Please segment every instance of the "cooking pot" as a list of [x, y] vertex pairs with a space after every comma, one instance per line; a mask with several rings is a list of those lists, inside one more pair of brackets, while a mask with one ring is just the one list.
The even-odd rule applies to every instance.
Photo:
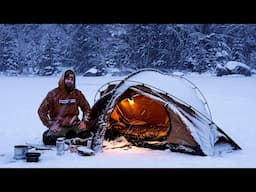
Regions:
[[39, 160], [39, 156], [40, 158], [41, 153], [37, 152], [27, 152], [26, 154], [26, 158], [27, 162], [38, 162]]
[[29, 147], [26, 145], [15, 145], [14, 148], [14, 158], [18, 160], [23, 159], [27, 158], [26, 157], [26, 153], [28, 152]]

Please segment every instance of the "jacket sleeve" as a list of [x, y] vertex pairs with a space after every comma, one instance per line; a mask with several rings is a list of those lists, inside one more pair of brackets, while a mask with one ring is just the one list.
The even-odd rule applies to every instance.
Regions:
[[49, 107], [49, 98], [50, 100], [49, 92], [46, 97], [43, 100], [40, 106], [39, 105], [38, 114], [40, 119], [43, 124], [44, 125], [49, 128], [50, 128], [51, 125], [50, 120], [48, 115]]
[[82, 121], [85, 121], [83, 122], [88, 123], [90, 119], [91, 109], [91, 108], [87, 100], [82, 92], [80, 91], [79, 99], [80, 101], [80, 107], [83, 113], [83, 116]]

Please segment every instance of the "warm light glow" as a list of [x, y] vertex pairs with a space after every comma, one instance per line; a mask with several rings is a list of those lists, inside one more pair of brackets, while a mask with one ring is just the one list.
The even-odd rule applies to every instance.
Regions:
[[132, 96], [131, 98], [128, 98], [128, 101], [130, 105], [133, 105], [134, 104], [134, 100]]

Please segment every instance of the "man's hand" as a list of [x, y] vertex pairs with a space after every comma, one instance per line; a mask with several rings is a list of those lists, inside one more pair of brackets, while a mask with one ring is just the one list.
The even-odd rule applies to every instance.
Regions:
[[54, 132], [59, 132], [61, 130], [61, 126], [60, 128], [58, 122], [57, 124], [53, 124], [50, 128], [50, 130], [52, 130]]
[[80, 127], [78, 128], [82, 130], [87, 128], [86, 123], [83, 121], [81, 121], [78, 127]]

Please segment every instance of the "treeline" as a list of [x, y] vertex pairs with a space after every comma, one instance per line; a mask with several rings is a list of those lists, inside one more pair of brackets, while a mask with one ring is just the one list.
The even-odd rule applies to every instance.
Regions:
[[252, 69], [256, 69], [256, 25], [252, 24], [0, 24], [0, 73], [4, 74], [23, 75], [31, 74], [34, 75], [53, 75], [57, 73], [64, 67], [69, 67], [74, 69], [79, 74], [84, 74], [88, 69], [95, 68], [100, 75], [106, 74], [115, 68], [121, 72], [135, 70], [147, 67], [154, 68], [167, 72], [178, 71], [203, 73], [208, 72], [215, 73], [216, 66], [223, 66], [229, 61], [237, 61], [243, 63]]

